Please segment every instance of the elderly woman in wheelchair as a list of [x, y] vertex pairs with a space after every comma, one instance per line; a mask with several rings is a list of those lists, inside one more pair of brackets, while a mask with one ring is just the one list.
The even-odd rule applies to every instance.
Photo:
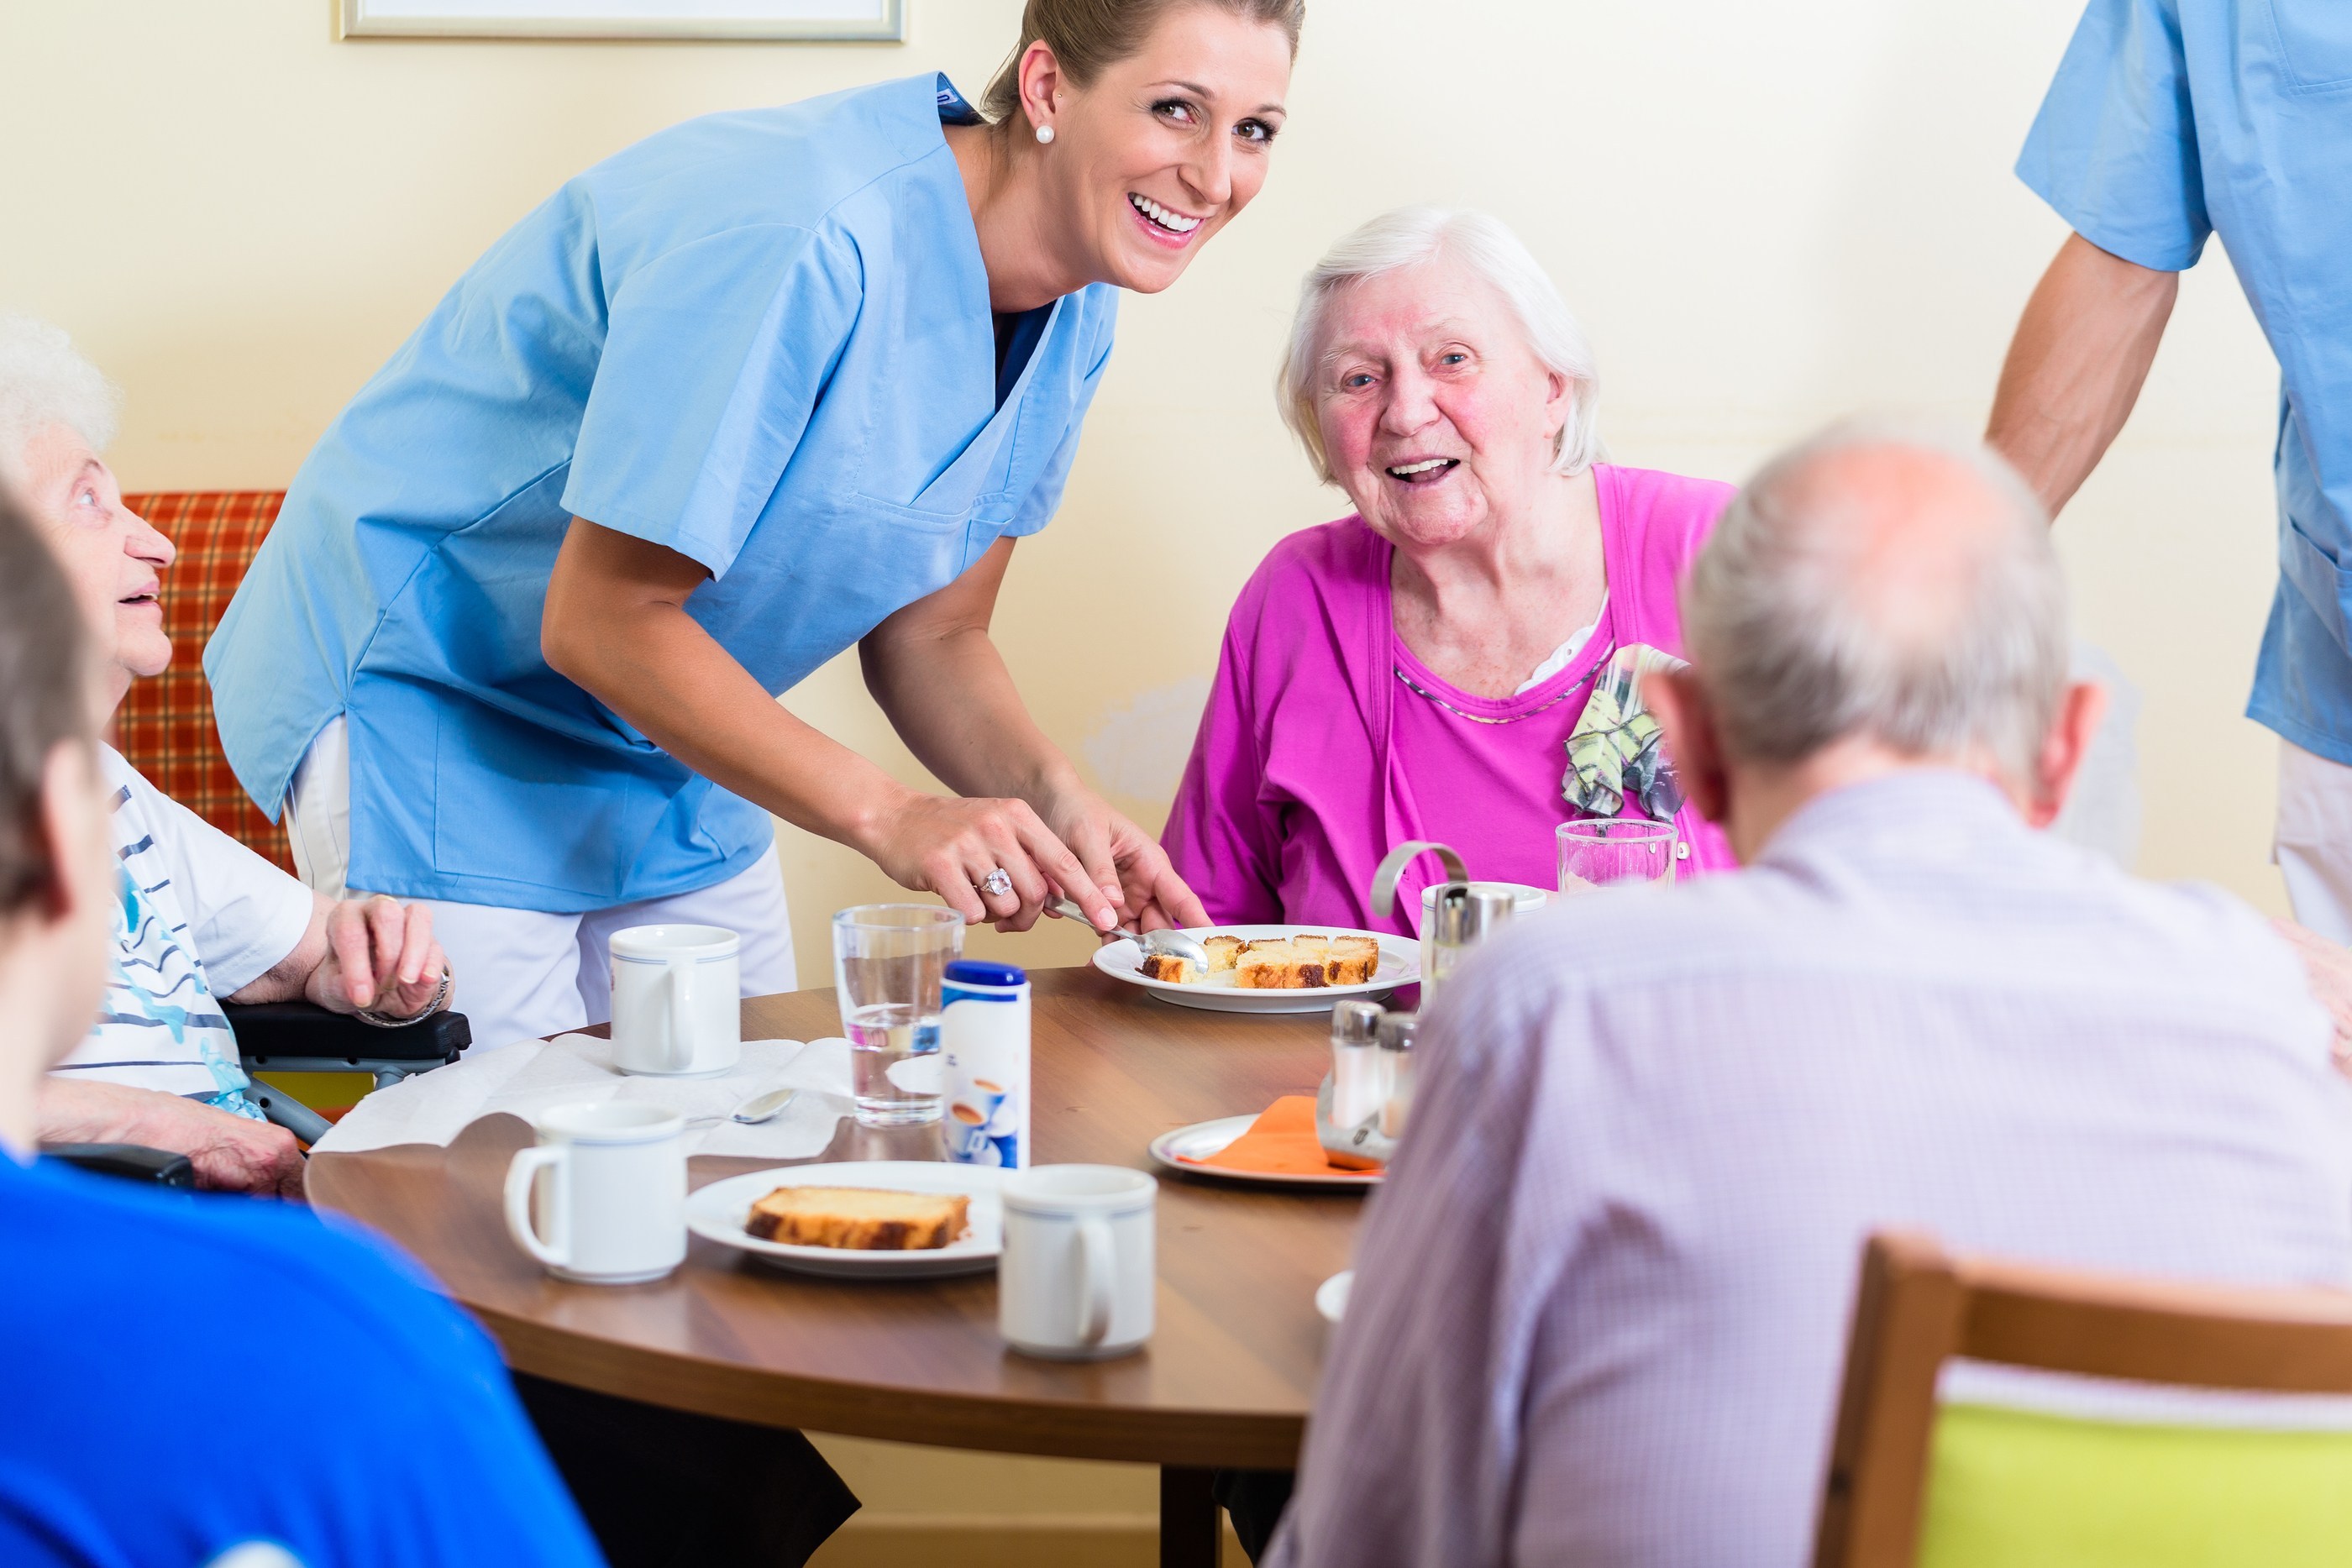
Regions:
[[[453, 981], [425, 911], [383, 897], [330, 902], [157, 790], [110, 746], [101, 754], [111, 799], [120, 896], [107, 995], [89, 1034], [56, 1071], [42, 1094], [39, 1136], [44, 1143], [131, 1143], [187, 1155], [202, 1186], [289, 1195], [300, 1192], [302, 1162], [293, 1134], [262, 1119], [222, 1004], [302, 1000], [389, 1027], [421, 1019], [446, 1006]], [[161, 611], [162, 573], [174, 559], [172, 542], [123, 506], [117, 481], [98, 455], [112, 434], [115, 393], [58, 329], [21, 318], [0, 319], [0, 476], [28, 504], [79, 594], [100, 653], [92, 688], [110, 714], [136, 678], [159, 674], [173, 657]]]

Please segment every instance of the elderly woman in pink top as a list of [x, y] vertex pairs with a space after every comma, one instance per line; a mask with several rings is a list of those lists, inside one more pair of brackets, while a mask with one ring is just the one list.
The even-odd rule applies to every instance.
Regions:
[[[1280, 379], [1282, 411], [1322, 477], [1346, 491], [1355, 513], [1282, 539], [1248, 581], [1232, 612], [1213, 694], [1163, 838], [1176, 867], [1218, 923], [1276, 921], [1373, 927], [1369, 883], [1388, 849], [1410, 840], [1439, 840], [1460, 849], [1474, 877], [1551, 886], [1557, 824], [1582, 815], [1671, 815], [1680, 829], [1681, 874], [1733, 864], [1721, 836], [1685, 806], [1654, 747], [1620, 768], [1653, 728], [1614, 702], [1639, 664], [1681, 654], [1677, 581], [1733, 493], [1728, 485], [1600, 463], [1595, 372], [1585, 337], [1539, 265], [1505, 225], [1480, 214], [1410, 207], [1379, 217], [1342, 240], [1307, 277]], [[1428, 859], [1409, 869], [1391, 927], [1412, 931]]]

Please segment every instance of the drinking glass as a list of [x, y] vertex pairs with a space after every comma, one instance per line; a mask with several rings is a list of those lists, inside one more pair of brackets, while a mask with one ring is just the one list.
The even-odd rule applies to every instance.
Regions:
[[936, 905], [872, 904], [838, 911], [833, 921], [835, 980], [844, 1030], [853, 1047], [853, 1091], [856, 1120], [866, 1126], [886, 1127], [938, 1122], [940, 1113], [940, 1025], [944, 969], [960, 956], [965, 924], [957, 910]]
[[1558, 891], [1564, 896], [1614, 883], [1648, 882], [1670, 883], [1675, 880], [1677, 858], [1677, 832], [1673, 822], [1630, 817], [1581, 819], [1562, 823], [1557, 830]]

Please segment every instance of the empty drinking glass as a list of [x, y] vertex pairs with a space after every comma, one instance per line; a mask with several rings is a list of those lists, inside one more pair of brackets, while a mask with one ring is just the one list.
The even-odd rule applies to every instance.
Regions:
[[1559, 892], [1565, 896], [1614, 883], [1642, 882], [1671, 883], [1675, 879], [1677, 859], [1677, 833], [1674, 823], [1635, 817], [1580, 819], [1563, 823], [1557, 830]]
[[836, 988], [843, 1025], [853, 1049], [853, 1088], [856, 1118], [863, 1125], [881, 1127], [936, 1122], [940, 1115], [941, 1071], [939, 1034], [944, 970], [960, 955], [965, 924], [958, 911], [937, 905], [873, 904], [837, 912], [833, 924]]

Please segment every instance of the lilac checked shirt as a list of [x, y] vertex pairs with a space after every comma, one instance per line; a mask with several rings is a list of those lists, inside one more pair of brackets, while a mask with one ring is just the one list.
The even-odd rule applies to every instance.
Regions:
[[1411, 1133], [1362, 1228], [1354, 1294], [1327, 1364], [1295, 1501], [1268, 1561], [1278, 1567], [1499, 1563], [1796, 1568], [1808, 1563], [1862, 1239], [1877, 1226], [1927, 1228], [1954, 1248], [2128, 1272], [2247, 1282], [2352, 1284], [2352, 1090], [2329, 1067], [2330, 1030], [2290, 953], [2254, 914], [2214, 889], [2147, 884], [2021, 823], [1992, 787], [1955, 773], [1908, 773], [1812, 800], [1780, 829], [1754, 869], [1673, 889], [1603, 893], [1550, 912], [1482, 952], [1431, 1013]]

